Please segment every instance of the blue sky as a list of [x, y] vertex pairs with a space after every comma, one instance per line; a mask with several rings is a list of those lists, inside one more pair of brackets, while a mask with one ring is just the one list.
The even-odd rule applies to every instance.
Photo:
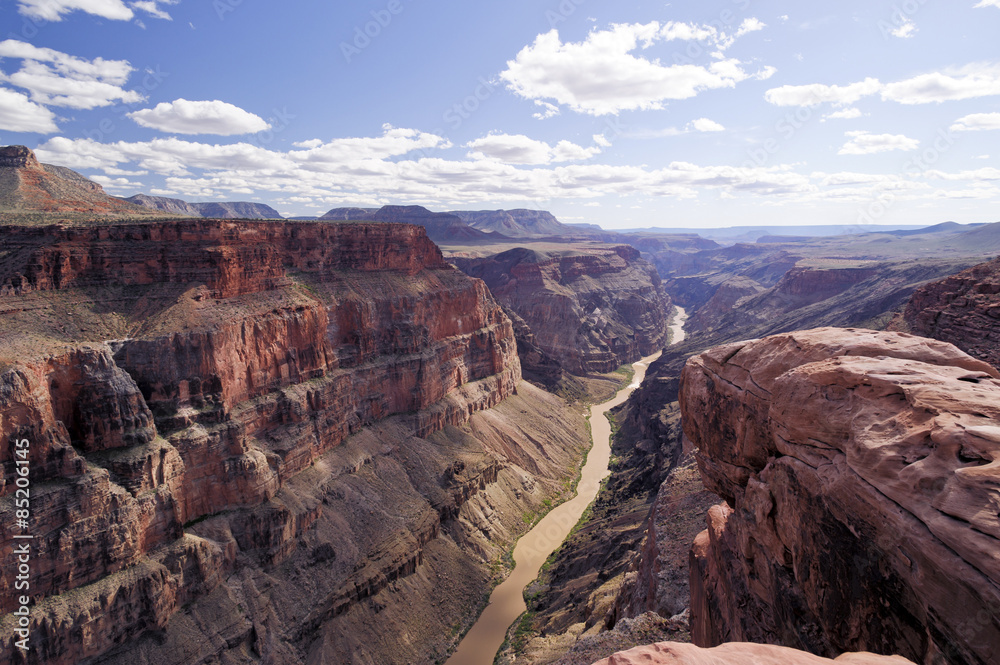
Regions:
[[564, 221], [599, 223], [607, 228], [658, 226], [702, 227], [763, 224], [920, 224], [1000, 221], [1000, 0], [909, 0], [824, 3], [740, 0], [659, 3], [568, 0], [467, 2], [414, 0], [270, 3], [252, 0], [7, 0], [0, 7], [0, 143], [29, 145], [43, 161], [77, 169], [118, 196], [141, 192], [195, 201], [248, 200], [265, 202], [287, 215], [311, 215], [344, 205], [420, 204], [436, 210], [528, 207], [550, 210]]

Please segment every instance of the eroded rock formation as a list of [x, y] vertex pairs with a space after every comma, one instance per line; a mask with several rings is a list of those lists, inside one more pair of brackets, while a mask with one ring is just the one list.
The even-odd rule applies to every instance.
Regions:
[[978, 265], [951, 277], [926, 285], [914, 292], [903, 317], [914, 333], [952, 343], [971, 355], [1000, 368], [1000, 258]]
[[693, 358], [683, 370], [680, 398], [685, 434], [695, 444], [705, 485], [727, 501], [709, 512], [709, 528], [696, 539], [692, 552], [691, 628], [694, 642], [705, 647], [735, 640], [780, 644], [827, 656], [858, 650], [902, 655], [916, 662], [987, 665], [1000, 653], [1000, 521], [997, 517], [1000, 446], [1000, 373], [947, 343], [904, 334], [825, 328], [718, 347]]
[[67, 168], [40, 163], [32, 151], [26, 146], [0, 146], [0, 214], [8, 215], [17, 214], [86, 213], [99, 216], [155, 216], [156, 213], [105, 193], [102, 186]]
[[452, 257], [452, 261], [467, 274], [484, 280], [499, 301], [516, 312], [529, 326], [539, 347], [572, 374], [611, 372], [623, 364], [634, 362], [661, 349], [667, 340], [667, 319], [671, 306], [654, 269], [630, 246], [609, 247], [545, 253], [526, 248], [516, 248], [485, 258]]
[[593, 665], [829, 665], [833, 663], [844, 665], [912, 665], [910, 661], [897, 656], [888, 657], [869, 653], [847, 653], [833, 660], [819, 657], [784, 647], [747, 643], [734, 643], [706, 649], [689, 644], [663, 642], [614, 654], [610, 658], [599, 661]]
[[[432, 662], [443, 655], [488, 591], [491, 565], [525, 526], [520, 517], [560, 494], [585, 444], [583, 419], [555, 399], [521, 382], [513, 329], [484, 285], [449, 266], [421, 227], [395, 224], [293, 224], [192, 220], [179, 222], [92, 227], [2, 228], [6, 253], [0, 263], [0, 516], [2, 569], [16, 569], [14, 502], [17, 441], [30, 442], [32, 561], [31, 663], [370, 662]], [[13, 644], [14, 579], [0, 578], [4, 664], [25, 661]], [[376, 629], [382, 619], [402, 628], [388, 633]]]

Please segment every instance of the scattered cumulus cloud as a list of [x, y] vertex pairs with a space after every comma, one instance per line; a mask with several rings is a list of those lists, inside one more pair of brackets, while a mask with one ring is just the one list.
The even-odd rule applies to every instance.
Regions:
[[546, 119], [560, 115], [560, 109], [556, 106], [548, 102], [541, 100], [534, 100], [535, 105], [541, 108], [542, 110], [535, 113], [533, 117], [537, 119]]
[[724, 126], [707, 118], [700, 118], [690, 122], [690, 128], [699, 132], [720, 132], [725, 130]]
[[862, 112], [856, 107], [848, 107], [850, 108], [843, 109], [830, 113], [823, 117], [822, 122], [832, 119], [854, 119], [862, 117]]
[[908, 18], [904, 18], [902, 23], [890, 31], [889, 34], [895, 37], [904, 39], [913, 37], [917, 31], [916, 25]]
[[207, 101], [189, 101], [183, 98], [170, 102], [163, 102], [153, 108], [136, 111], [126, 114], [139, 125], [168, 133], [193, 135], [202, 134], [211, 134], [225, 136], [254, 133], [269, 129], [270, 125], [263, 119], [234, 105], [217, 100]]
[[504, 163], [534, 165], [586, 160], [600, 153], [601, 147], [585, 148], [569, 141], [563, 140], [552, 146], [545, 142], [532, 139], [524, 135], [511, 135], [503, 133], [491, 133], [486, 136], [469, 142], [466, 146], [472, 150], [469, 156], [478, 159], [495, 159]]
[[973, 7], [975, 8], [980, 8], [991, 7], [989, 6], [1000, 8], [1000, 0], [982, 0]]
[[818, 84], [798, 85], [799, 86], [787, 85], [768, 90], [765, 94], [765, 98], [769, 103], [779, 106], [812, 106], [824, 103], [830, 103], [836, 106], [844, 106], [852, 104], [864, 97], [875, 94], [881, 89], [882, 85], [876, 78], [868, 78], [863, 81], [843, 86]]
[[171, 5], [175, 4], [180, 0], [139, 0], [131, 4], [132, 8], [146, 13], [154, 18], [171, 21], [172, 19], [169, 13], [159, 6], [162, 5]]
[[122, 0], [18, 0], [18, 9], [21, 14], [33, 18], [42, 19], [48, 21], [61, 21], [64, 14], [76, 11], [81, 11], [111, 20], [131, 20], [135, 14]]
[[20, 132], [35, 132], [45, 134], [58, 132], [55, 115], [48, 109], [31, 101], [27, 96], [21, 93], [0, 87], [0, 126], [9, 131]]
[[969, 131], [992, 130], [1000, 129], [1000, 113], [982, 113], [967, 115], [957, 120], [950, 128], [953, 131]]
[[763, 24], [755, 19], [746, 19], [734, 35], [726, 35], [713, 27], [682, 23], [617, 24], [606, 30], [593, 30], [583, 42], [562, 42], [557, 29], [538, 35], [533, 43], [523, 48], [500, 75], [510, 90], [521, 97], [542, 103], [542, 118], [562, 104], [579, 113], [600, 116], [628, 110], [660, 110], [667, 101], [691, 98], [706, 90], [732, 87], [748, 78], [767, 79], [775, 72], [774, 68], [766, 67], [756, 72], [748, 72], [739, 60], [722, 57], [707, 65], [685, 64], [664, 65], [659, 59], [650, 59], [637, 53], [658, 43], [676, 40], [691, 41], [709, 41], [721, 54], [739, 35], [763, 29]]
[[98, 59], [88, 60], [69, 55], [50, 48], [41, 48], [22, 41], [8, 39], [0, 43], [0, 60], [21, 60], [21, 68], [10, 75], [0, 72], [0, 82], [30, 91], [31, 101], [42, 105], [86, 109], [108, 106], [118, 102], [131, 103], [140, 102], [145, 99], [140, 93], [123, 89], [133, 69], [128, 61]]
[[850, 140], [839, 150], [838, 155], [865, 155], [898, 150], [909, 151], [919, 148], [919, 141], [902, 135], [880, 134], [873, 134], [866, 131], [853, 131], [844, 133]]
[[788, 85], [768, 90], [765, 94], [766, 101], [779, 106], [811, 106], [823, 103], [829, 103], [840, 106], [853, 104], [864, 97], [880, 94], [882, 99], [909, 105], [935, 103], [1000, 95], [1000, 63], [972, 63], [962, 67], [927, 73], [894, 83], [884, 84], [873, 78], [843, 86], [822, 84]]
[[886, 85], [882, 91], [882, 98], [909, 105], [968, 99], [986, 96], [1000, 95], [1000, 63], [973, 63], [962, 67], [920, 75], [903, 81]]

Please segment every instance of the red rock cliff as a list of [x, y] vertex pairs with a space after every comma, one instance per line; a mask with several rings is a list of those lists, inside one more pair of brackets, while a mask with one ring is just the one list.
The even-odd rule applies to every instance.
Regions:
[[924, 286], [913, 293], [903, 317], [914, 333], [952, 343], [971, 355], [1000, 368], [1000, 258], [971, 268], [951, 277]]
[[[0, 228], [6, 251], [0, 263], [0, 533], [2, 570], [16, 570], [14, 503], [17, 441], [30, 441], [32, 565], [31, 663], [73, 663], [98, 655], [150, 629], [163, 629], [181, 607], [213, 592], [246, 552], [257, 552], [272, 564], [287, 558], [321, 514], [318, 498], [288, 498], [292, 481], [363, 426], [403, 413], [409, 436], [428, 437], [514, 395], [521, 376], [511, 324], [483, 285], [449, 266], [421, 227], [393, 224], [292, 224], [194, 220], [180, 222], [92, 227]], [[438, 508], [410, 520], [414, 541], [399, 538], [399, 558], [355, 570], [353, 585], [365, 587], [412, 572], [422, 548], [471, 495], [497, 478], [501, 463], [488, 457], [446, 477]], [[14, 579], [5, 574], [0, 581], [4, 649], [0, 663], [20, 662], [13, 644]], [[235, 620], [232, 646], [244, 643], [253, 625]], [[366, 594], [346, 594], [342, 610]], [[189, 530], [207, 518], [210, 528]]]
[[454, 262], [466, 273], [485, 280], [498, 300], [516, 312], [529, 326], [539, 347], [571, 373], [609, 372], [626, 363], [632, 363], [663, 348], [667, 335], [667, 318], [672, 305], [654, 268], [640, 257], [638, 250], [628, 246], [543, 253], [519, 247], [484, 259], [453, 258]]
[[692, 553], [692, 638], [703, 647], [736, 640], [780, 644], [827, 656], [857, 650], [902, 655], [916, 662], [987, 664], [1000, 652], [1000, 521], [997, 517], [1000, 446], [1000, 374], [948, 344], [904, 334], [828, 328], [792, 333], [719, 347], [691, 359], [683, 371], [680, 400], [685, 433], [696, 446], [704, 483], [728, 502], [709, 511], [709, 529], [696, 539]]

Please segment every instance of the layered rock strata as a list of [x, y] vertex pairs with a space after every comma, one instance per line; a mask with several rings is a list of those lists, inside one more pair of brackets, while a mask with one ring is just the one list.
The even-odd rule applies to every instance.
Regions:
[[952, 343], [971, 355], [1000, 368], [1000, 258], [978, 265], [946, 279], [928, 284], [914, 292], [904, 313], [904, 319], [913, 333]]
[[467, 274], [485, 280], [496, 299], [519, 315], [528, 325], [539, 347], [572, 374], [604, 373], [652, 354], [663, 347], [667, 339], [667, 325], [671, 304], [653, 267], [640, 257], [639, 251], [627, 245], [583, 250], [541, 252], [526, 248], [516, 248], [485, 258], [452, 257], [452, 261]]
[[685, 435], [695, 444], [705, 485], [727, 501], [709, 512], [709, 529], [698, 536], [692, 549], [691, 624], [693, 642], [704, 647], [738, 640], [780, 644], [827, 657], [854, 650], [901, 655], [917, 662], [986, 665], [1000, 652], [1000, 521], [997, 516], [1000, 448], [1000, 373], [949, 344], [905, 334], [821, 328], [718, 347], [689, 360], [681, 377], [680, 399]]
[[[194, 220], [158, 224], [2, 229], [6, 252], [0, 261], [0, 381], [2, 568], [17, 568], [15, 505], [18, 441], [28, 441], [31, 490], [31, 651], [14, 649], [14, 578], [0, 578], [4, 663], [279, 661], [398, 662], [445, 654], [455, 626], [473, 614], [489, 584], [489, 565], [524, 526], [519, 516], [558, 494], [584, 443], [582, 419], [521, 381], [513, 329], [483, 284], [450, 267], [420, 227], [394, 224], [292, 224]], [[347, 645], [341, 636], [381, 612], [407, 614], [403, 607], [433, 602], [435, 588], [459, 586], [435, 620], [409, 624], [414, 633]]]
[[831, 660], [783, 647], [748, 643], [732, 643], [708, 649], [700, 648], [690, 644], [664, 642], [617, 653], [592, 665], [794, 665], [829, 665], [833, 663], [844, 665], [912, 665], [910, 661], [897, 656], [888, 657], [869, 653], [848, 653]]

